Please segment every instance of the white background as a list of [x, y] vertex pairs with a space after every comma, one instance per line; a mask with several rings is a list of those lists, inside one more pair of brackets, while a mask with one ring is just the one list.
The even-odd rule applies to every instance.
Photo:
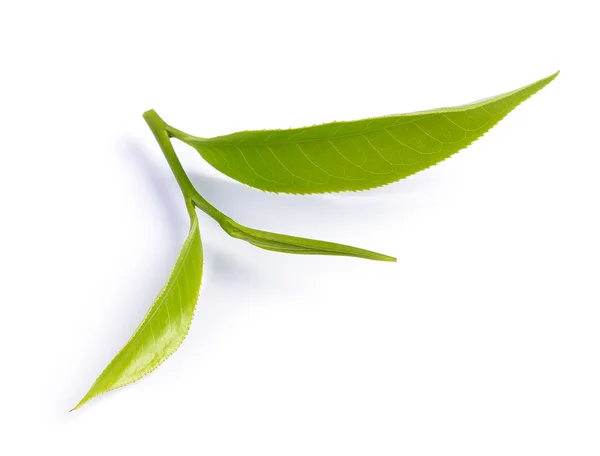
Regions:
[[[94, 1], [3, 1], [0, 10], [0, 117], [1, 297], [0, 454], [121, 455], [125, 454], [258, 455], [599, 455], [600, 448], [599, 144], [597, 44], [600, 38], [592, 1], [451, 1], [335, 2], [229, 1]], [[68, 413], [131, 334], [167, 278], [189, 226], [177, 185], [140, 114], [153, 107], [167, 122], [193, 134], [209, 136], [247, 129], [284, 128], [461, 104], [511, 90], [560, 70], [561, 75], [468, 149], [440, 165], [385, 188], [363, 193], [304, 197], [267, 194], [236, 183], [211, 169], [195, 152], [180, 143], [175, 146], [201, 194], [237, 221], [258, 228], [351, 244], [398, 256], [396, 265], [345, 258], [289, 256], [263, 251], [226, 236], [212, 220], [199, 215], [206, 262], [201, 294], [191, 330], [181, 349], [156, 371], [136, 384], [96, 399], [77, 412]]]

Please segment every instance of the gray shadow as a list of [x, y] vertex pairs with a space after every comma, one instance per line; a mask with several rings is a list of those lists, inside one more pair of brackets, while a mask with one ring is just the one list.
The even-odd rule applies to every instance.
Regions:
[[293, 195], [268, 193], [244, 185], [225, 177], [221, 178], [197, 173], [190, 173], [190, 179], [198, 191], [212, 204], [238, 222], [251, 227], [310, 237], [309, 233], [302, 234], [303, 229], [318, 234], [338, 233], [347, 230], [364, 232], [366, 236], [377, 234], [377, 226], [397, 220], [399, 216], [409, 216], [414, 207], [416, 195], [426, 186], [433, 187], [439, 182], [434, 178], [416, 175], [388, 186], [363, 192], [349, 192], [334, 194], [312, 195]]
[[170, 175], [165, 172], [161, 172], [149, 158], [149, 152], [144, 150], [136, 141], [126, 140], [120, 144], [120, 148], [124, 152], [123, 156], [130, 164], [131, 172], [141, 177], [139, 181], [146, 184], [147, 196], [149, 201], [157, 201], [159, 207], [158, 210], [164, 214], [163, 218], [167, 223], [169, 230], [169, 242], [172, 247], [181, 240], [178, 239], [183, 224], [188, 223], [176, 209], [177, 202], [173, 196], [173, 190], [176, 186], [175, 180]]
[[[211, 281], [218, 284], [222, 283], [227, 286], [232, 284], [241, 285], [245, 285], [249, 283], [256, 285], [262, 282], [260, 273], [250, 264], [246, 262], [238, 256], [237, 257], [228, 250], [217, 248], [209, 242], [203, 246], [205, 261], [205, 275], [209, 277]], [[237, 245], [232, 246], [233, 248], [243, 241], [230, 240]]]
[[[135, 180], [143, 186], [142, 192], [149, 201], [156, 201], [156, 212], [162, 215], [160, 223], [166, 223], [167, 233], [160, 245], [153, 247], [154, 260], [131, 271], [130, 275], [122, 278], [122, 284], [114, 296], [121, 304], [111, 307], [111, 311], [100, 316], [102, 323], [97, 333], [91, 334], [89, 344], [91, 352], [72, 372], [73, 382], [61, 403], [66, 405], [58, 412], [66, 423], [82, 411], [66, 413], [83, 395], [102, 370], [128, 339], [145, 315], [168, 276], [183, 242], [188, 222], [177, 208], [177, 204], [183, 204], [175, 199], [176, 182], [165, 172], [161, 172], [149, 158], [148, 152], [136, 142], [129, 140], [121, 140], [116, 146]], [[83, 410], [93, 407], [95, 402], [102, 402], [95, 400], [86, 405]]]
[[[142, 176], [141, 181], [145, 181], [149, 199], [158, 201], [159, 211], [164, 214], [163, 219], [167, 221], [169, 229], [169, 241], [168, 256], [175, 258], [183, 244], [182, 231], [189, 224], [188, 219], [183, 210], [177, 210], [183, 208], [183, 200], [180, 195], [180, 191], [165, 162], [165, 171], [161, 172], [149, 158], [149, 152], [145, 151], [139, 144], [133, 141], [126, 141], [123, 147], [134, 166], [132, 172]], [[221, 234], [221, 228], [208, 217], [204, 215], [201, 211], [197, 211], [201, 222], [201, 234], [205, 260], [211, 260], [211, 273], [215, 275], [218, 280], [239, 282], [248, 279], [247, 274], [252, 271], [236, 263], [233, 257], [210, 241], [213, 236]], [[161, 267], [161, 277], [164, 272]]]

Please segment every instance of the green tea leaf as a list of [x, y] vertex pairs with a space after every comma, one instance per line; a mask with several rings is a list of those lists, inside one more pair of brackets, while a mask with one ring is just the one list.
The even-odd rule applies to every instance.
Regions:
[[203, 158], [215, 168], [234, 179], [253, 187], [267, 191], [300, 194], [363, 190], [389, 184], [438, 163], [471, 144], [491, 128], [518, 105], [552, 81], [559, 72], [517, 90], [467, 105], [408, 114], [396, 115], [346, 122], [336, 122], [309, 127], [284, 130], [245, 131], [212, 138], [202, 138], [191, 136], [170, 126], [166, 127], [169, 134], [196, 148]]
[[169, 278], [156, 300], [131, 338], [100, 375], [87, 393], [74, 409], [77, 409], [98, 395], [136, 381], [156, 368], [178, 348], [186, 336], [192, 320], [200, 289], [203, 260], [202, 249], [197, 218], [194, 212], [190, 212], [191, 224], [189, 233]]
[[230, 220], [221, 224], [224, 230], [233, 237], [244, 240], [256, 246], [267, 250], [295, 254], [305, 254], [347, 256], [382, 261], [395, 262], [396, 258], [371, 251], [346, 245], [324, 241], [310, 239], [286, 235], [249, 228]]

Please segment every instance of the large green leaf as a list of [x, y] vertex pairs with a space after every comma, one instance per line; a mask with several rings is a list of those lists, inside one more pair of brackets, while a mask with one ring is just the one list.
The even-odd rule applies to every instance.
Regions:
[[100, 375], [87, 393], [74, 409], [77, 409], [98, 395], [136, 381], [156, 368], [179, 347], [186, 336], [192, 320], [200, 289], [203, 262], [202, 249], [197, 218], [192, 211], [190, 231], [168, 280], [156, 300], [131, 338]]
[[306, 194], [368, 189], [391, 183], [442, 161], [479, 138], [518, 105], [549, 83], [557, 76], [559, 72], [517, 90], [464, 106], [345, 122], [337, 122], [302, 128], [283, 130], [246, 131], [212, 138], [196, 138], [167, 125], [169, 134], [196, 148], [203, 158], [215, 168], [234, 179], [253, 187], [267, 191]]

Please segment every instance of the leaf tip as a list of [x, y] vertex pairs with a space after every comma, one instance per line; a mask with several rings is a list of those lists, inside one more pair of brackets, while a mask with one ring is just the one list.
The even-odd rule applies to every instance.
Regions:
[[79, 409], [92, 398], [87, 394], [68, 412], [72, 412], [75, 411]]
[[71, 409], [70, 408], [69, 413], [73, 412], [80, 408], [83, 404], [81, 402], [79, 403]]
[[392, 262], [397, 262], [397, 258], [387, 255], [373, 252], [375, 254], [365, 257], [366, 258], [372, 259], [377, 261]]

